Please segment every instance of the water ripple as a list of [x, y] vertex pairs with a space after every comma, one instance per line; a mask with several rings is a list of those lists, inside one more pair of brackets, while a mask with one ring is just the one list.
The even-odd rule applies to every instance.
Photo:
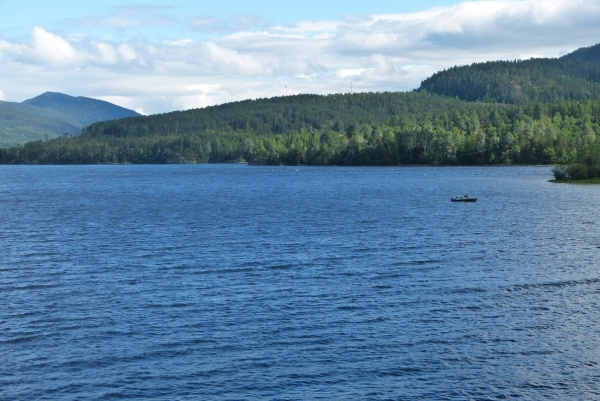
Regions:
[[[0, 270], [0, 399], [78, 400], [147, 399], [291, 400], [300, 399], [412, 400], [599, 399], [600, 365], [595, 357], [600, 346], [600, 277], [596, 268], [600, 247], [598, 198], [600, 187], [551, 185], [548, 168], [300, 168], [229, 166], [1, 166], [0, 171], [0, 246], [4, 251]], [[481, 201], [468, 205], [453, 205], [448, 198], [463, 192], [477, 194]]]

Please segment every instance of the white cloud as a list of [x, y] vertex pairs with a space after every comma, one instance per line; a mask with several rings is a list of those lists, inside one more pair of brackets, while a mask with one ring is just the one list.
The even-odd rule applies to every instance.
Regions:
[[336, 75], [341, 78], [345, 78], [357, 76], [361, 75], [365, 70], [366, 69], [341, 69], [336, 72]]
[[[348, 91], [352, 80], [355, 91], [380, 91], [411, 90], [433, 72], [452, 66], [487, 60], [523, 58], [533, 56], [558, 56], [582, 46], [592, 45], [600, 41], [600, 0], [490, 0], [461, 2], [451, 7], [441, 7], [411, 14], [353, 15], [339, 21], [302, 21], [292, 25], [266, 23], [258, 17], [239, 15], [226, 19], [198, 16], [188, 18], [189, 30], [180, 37], [167, 40], [147, 39], [141, 34], [133, 38], [107, 40], [102, 35], [75, 31], [57, 33], [41, 28], [33, 28], [30, 41], [0, 39], [0, 73], [3, 78], [3, 88], [13, 100], [21, 100], [49, 90], [109, 99], [125, 107], [154, 113], [251, 98], [278, 96], [288, 93], [331, 93]], [[95, 26], [139, 26], [152, 23], [170, 23], [168, 18], [161, 19], [164, 8], [141, 8], [137, 15], [134, 8], [121, 8], [109, 15], [79, 22]], [[199, 38], [199, 31], [213, 32], [209, 40]]]
[[230, 22], [235, 26], [239, 28], [246, 29], [256, 26], [262, 22], [262, 20], [259, 16], [242, 14], [237, 14], [230, 18]]
[[221, 19], [215, 17], [207, 16], [201, 16], [197, 17], [190, 17], [189, 22], [192, 28], [193, 29], [201, 32], [208, 33], [219, 33], [230, 32], [231, 28], [227, 22]]
[[193, 40], [189, 39], [179, 39], [181, 40], [168, 41], [164, 41], [164, 44], [168, 46], [181, 47], [185, 47], [193, 44], [194, 42]]
[[2, 40], [0, 40], [0, 63], [2, 63], [3, 62], [5, 58], [4, 53], [10, 49], [12, 45], [8, 41]]
[[171, 7], [163, 6], [139, 5], [120, 7], [115, 9], [110, 13], [105, 15], [99, 16], [86, 17], [70, 21], [74, 26], [95, 27], [107, 27], [121, 29], [133, 28], [157, 25], [171, 25], [177, 23], [174, 18], [164, 12]]
[[224, 19], [215, 17], [208, 15], [192, 16], [188, 17], [188, 23], [192, 30], [204, 33], [230, 33], [255, 27], [261, 25], [265, 25], [260, 17], [252, 15], [236, 14], [230, 18]]
[[111, 45], [103, 43], [98, 43], [96, 46], [100, 55], [99, 59], [101, 63], [104, 63], [109, 65], [113, 65], [118, 63], [119, 59], [119, 54]]
[[42, 64], [55, 65], [64, 65], [77, 63], [85, 60], [85, 55], [79, 52], [67, 41], [61, 37], [53, 34], [40, 27], [35, 27], [32, 32], [32, 45], [23, 51], [23, 56], [28, 60]]
[[240, 74], [249, 76], [258, 75], [270, 75], [269, 68], [252, 56], [241, 54], [235, 50], [220, 46], [214, 42], [210, 41], [201, 44], [201, 52], [199, 55], [202, 63], [207, 63], [207, 69], [212, 70], [216, 69], [226, 74]]
[[122, 58], [126, 61], [135, 61], [139, 60], [139, 58], [134, 48], [131, 44], [127, 43], [126, 43], [119, 45], [118, 52]]

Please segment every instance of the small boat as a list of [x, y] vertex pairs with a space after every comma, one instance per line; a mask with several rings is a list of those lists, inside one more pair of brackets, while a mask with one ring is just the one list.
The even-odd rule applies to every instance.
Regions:
[[459, 196], [451, 198], [451, 201], [454, 202], [476, 202], [477, 200], [477, 198], [470, 197], [467, 195], [463, 196]]

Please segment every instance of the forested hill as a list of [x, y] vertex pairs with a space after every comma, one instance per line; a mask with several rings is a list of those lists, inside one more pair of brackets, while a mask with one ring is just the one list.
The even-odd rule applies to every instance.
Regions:
[[594, 46], [581, 48], [573, 52], [562, 57], [564, 59], [571, 59], [585, 61], [589, 61], [600, 62], [600, 43]]
[[47, 92], [22, 103], [44, 109], [54, 110], [66, 114], [76, 121], [80, 127], [84, 127], [96, 122], [130, 117], [139, 116], [140, 114], [136, 112], [102, 100], [85, 97], [75, 97], [60, 93], [54, 92]]
[[596, 134], [600, 132], [600, 101], [576, 101], [551, 104], [535, 103], [508, 105], [473, 103], [426, 93], [412, 92], [408, 93], [368, 93], [324, 96], [304, 95], [238, 102], [195, 110], [97, 123], [87, 128], [81, 135], [28, 143], [22, 147], [0, 150], [0, 163], [80, 164], [85, 163], [193, 163], [246, 161], [252, 164], [372, 165], [425, 164], [479, 164], [500, 163], [511, 164], [566, 163], [587, 158], [596, 153]]
[[79, 133], [82, 127], [77, 120], [66, 114], [52, 109], [43, 109], [23, 103], [5, 102], [0, 102], [0, 148], [19, 145], [31, 141], [42, 139], [46, 137], [52, 138], [65, 133], [74, 134]]
[[48, 138], [54, 138], [65, 134], [76, 135], [80, 133], [83, 128], [95, 122], [140, 115], [136, 112], [101, 100], [83, 97], [74, 97], [64, 94], [52, 92], [47, 92], [41, 95], [21, 103], [11, 102], [0, 102], [0, 148], [19, 145], [32, 141]]
[[318, 130], [332, 130], [352, 133], [356, 124], [387, 125], [398, 125], [407, 119], [414, 122], [421, 122], [427, 119], [431, 120], [435, 114], [457, 110], [468, 110], [471, 106], [456, 100], [421, 93], [391, 92], [383, 93], [336, 94], [324, 96], [318, 95], [301, 95], [241, 101], [203, 108], [122, 120], [108, 121], [94, 124], [85, 130], [89, 136], [108, 135], [118, 137], [139, 137], [185, 133], [217, 132], [221, 133], [242, 132], [255, 135], [267, 135]]
[[454, 67], [437, 73], [422, 82], [419, 90], [469, 101], [477, 101], [491, 103], [511, 103], [520, 104], [531, 101], [546, 102], [558, 102], [568, 100], [600, 99], [600, 44], [590, 47], [580, 49], [559, 59], [533, 59], [522, 61], [498, 61], [473, 64], [469, 66]]

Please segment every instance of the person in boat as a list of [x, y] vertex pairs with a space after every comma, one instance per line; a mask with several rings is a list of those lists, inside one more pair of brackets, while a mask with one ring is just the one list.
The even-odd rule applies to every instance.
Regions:
[[467, 199], [469, 198], [468, 195], [464, 195], [464, 198]]

